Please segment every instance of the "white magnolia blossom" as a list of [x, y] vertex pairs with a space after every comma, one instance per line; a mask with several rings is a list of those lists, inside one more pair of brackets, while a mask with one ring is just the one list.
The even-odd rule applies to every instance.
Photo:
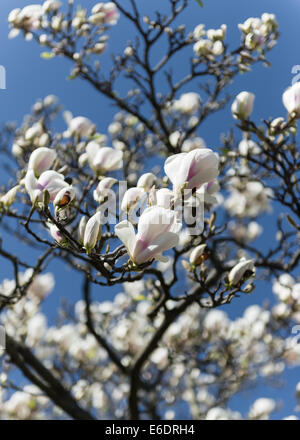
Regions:
[[187, 114], [189, 114], [194, 113], [198, 111], [201, 103], [201, 99], [198, 93], [192, 92], [188, 92], [190, 93], [185, 93], [181, 95], [179, 99], [174, 101], [172, 108], [177, 111]]
[[260, 50], [267, 44], [268, 39], [273, 41], [271, 42], [276, 42], [277, 34], [277, 29], [278, 25], [274, 14], [263, 13], [261, 18], [253, 17], [248, 18], [244, 23], [238, 25], [239, 29], [243, 32], [243, 40], [246, 48], [251, 51], [256, 50]]
[[20, 187], [20, 185], [16, 185], [3, 195], [0, 195], [0, 204], [2, 204], [7, 207], [10, 207], [13, 202], [14, 202], [18, 191], [19, 191]]
[[49, 232], [52, 238], [59, 244], [63, 246], [67, 243], [67, 240], [56, 225], [52, 223], [48, 223]]
[[164, 169], [166, 174], [172, 183], [175, 191], [180, 191], [183, 189], [189, 189], [198, 188], [203, 184], [216, 178], [219, 172], [218, 170], [219, 160], [218, 155], [208, 148], [194, 149], [188, 153], [180, 153], [169, 157], [165, 162]]
[[292, 86], [286, 89], [282, 97], [283, 103], [289, 114], [293, 115], [300, 116], [300, 82], [295, 82]]
[[246, 225], [241, 224], [234, 221], [231, 221], [228, 226], [230, 231], [233, 235], [238, 241], [247, 243], [255, 240], [262, 233], [263, 229], [261, 225], [254, 221], [251, 221]]
[[60, 8], [62, 4], [60, 1], [56, 0], [46, 0], [43, 4], [42, 6], [45, 13], [50, 13], [48, 12], [56, 11]]
[[[23, 9], [18, 8], [11, 11], [8, 17], [8, 21], [13, 28], [20, 28], [24, 29], [28, 31], [38, 29], [40, 26], [42, 16], [44, 12], [42, 6], [38, 4], [34, 4], [23, 7]], [[16, 36], [18, 33], [11, 33], [10, 36]]]
[[28, 164], [28, 168], [29, 170], [33, 170], [36, 176], [40, 176], [43, 172], [49, 170], [53, 164], [57, 156], [57, 153], [52, 149], [44, 147], [40, 147], [33, 151], [30, 156]]
[[180, 140], [182, 135], [180, 131], [176, 130], [176, 131], [170, 134], [169, 139], [170, 144], [175, 148], [176, 146], [177, 148], [178, 143]]
[[206, 148], [206, 144], [203, 138], [199, 137], [193, 137], [195, 138], [190, 138], [185, 140], [182, 144], [181, 152], [189, 152], [195, 149], [200, 148]]
[[249, 413], [249, 417], [252, 419], [268, 419], [270, 414], [271, 413], [275, 410], [276, 406], [276, 402], [272, 399], [268, 398], [260, 398], [255, 401], [250, 409]]
[[285, 303], [288, 303], [294, 300], [295, 301], [300, 302], [300, 283], [296, 283], [295, 279], [288, 273], [284, 273], [279, 276], [273, 283], [273, 292], [275, 293], [279, 300]]
[[196, 55], [200, 57], [200, 56], [204, 56], [208, 55], [212, 53], [213, 46], [213, 42], [211, 40], [205, 39], [201, 39], [195, 43], [193, 47], [193, 49]]
[[200, 24], [196, 26], [193, 31], [193, 36], [195, 40], [198, 40], [205, 35], [206, 31], [205, 30], [205, 26], [204, 24]]
[[89, 20], [92, 24], [99, 25], [106, 24], [113, 25], [117, 24], [119, 17], [119, 13], [116, 6], [113, 2], [107, 2], [105, 3], [97, 3], [92, 9], [92, 14], [89, 18]]
[[209, 39], [213, 41], [220, 40], [224, 40], [226, 36], [227, 26], [226, 24], [222, 24], [220, 28], [218, 29], [208, 29], [206, 33], [206, 34], [208, 38]]
[[122, 151], [116, 150], [112, 148], [108, 147], [101, 147], [96, 141], [92, 141], [87, 145], [86, 150], [90, 166], [94, 171], [100, 174], [103, 174], [110, 171], [114, 171], [122, 168], [123, 162], [123, 155]]
[[85, 228], [83, 244], [88, 254], [89, 253], [90, 253], [92, 249], [96, 246], [97, 241], [100, 239], [101, 235], [101, 226], [100, 219], [101, 221], [100, 212], [96, 212], [88, 221]]
[[208, 410], [206, 417], [206, 420], [238, 420], [242, 419], [242, 418], [241, 414], [237, 411], [231, 411], [228, 409], [224, 409], [219, 407], [215, 407]]
[[34, 138], [39, 137], [44, 133], [44, 130], [42, 125], [41, 122], [36, 122], [36, 123], [26, 130], [25, 136], [25, 140], [30, 141], [32, 141]]
[[203, 321], [203, 327], [210, 332], [220, 332], [224, 334], [230, 323], [230, 322], [227, 315], [224, 311], [218, 310], [210, 310], [205, 317]]
[[101, 179], [99, 183], [93, 193], [94, 200], [99, 203], [102, 203], [107, 196], [108, 196], [111, 189], [114, 184], [118, 182], [117, 179], [109, 177], [104, 177], [106, 178]]
[[33, 170], [28, 170], [25, 177], [24, 182], [26, 190], [31, 199], [32, 202], [38, 201], [42, 201], [43, 194], [44, 190], [48, 191], [50, 197], [50, 201], [53, 202], [57, 194], [64, 188], [69, 187], [68, 183], [64, 181], [64, 175], [52, 170], [46, 171], [42, 173], [38, 179], [35, 176]]
[[146, 198], [146, 196], [145, 192], [143, 188], [135, 187], [131, 188], [129, 188], [125, 193], [122, 199], [121, 207], [122, 211], [127, 213], [127, 214], [133, 211], [137, 206], [139, 202]]
[[137, 183], [137, 187], [142, 188], [146, 191], [150, 191], [151, 187], [152, 188], [156, 181], [156, 176], [152, 173], [149, 172], [142, 175], [140, 177]]
[[79, 243], [83, 245], [84, 241], [84, 235], [86, 227], [87, 221], [87, 220], [86, 216], [82, 216], [79, 223], [78, 228], [77, 235], [78, 233], [78, 239]]
[[236, 97], [232, 104], [231, 109], [234, 118], [239, 119], [248, 119], [252, 112], [255, 96], [254, 94], [246, 91], [241, 91]]
[[116, 225], [115, 230], [116, 234], [126, 247], [130, 257], [133, 262], [139, 265], [150, 261], [154, 259], [165, 261], [167, 259], [162, 256], [162, 252], [175, 247], [178, 241], [178, 235], [181, 225], [178, 221], [174, 212], [161, 207], [154, 206], [145, 210], [139, 219], [138, 226], [138, 231], [136, 235], [132, 224], [126, 220]]
[[152, 207], [152, 205], [156, 205], [162, 207], [166, 209], [171, 209], [173, 204], [174, 204], [174, 199], [175, 197], [173, 191], [167, 188], [162, 188], [158, 190], [157, 191], [154, 187], [149, 194], [149, 203]]
[[254, 264], [253, 260], [249, 260], [243, 259], [233, 267], [229, 273], [228, 278], [229, 284], [233, 286], [237, 285], [243, 278], [247, 271], [252, 273], [255, 271]]
[[[59, 113], [60, 106], [52, 95], [37, 101], [20, 127], [13, 127], [12, 153], [17, 167], [11, 181], [1, 187], [0, 212], [6, 226], [5, 216], [16, 223], [16, 233], [30, 232], [29, 245], [36, 238], [40, 247], [50, 247], [38, 260], [34, 251], [23, 257], [14, 251], [11, 258], [13, 278], [2, 280], [0, 286], [0, 326], [19, 346], [24, 365], [30, 367], [29, 352], [69, 391], [61, 401], [71, 403], [69, 413], [60, 406], [58, 392], [54, 402], [47, 394], [47, 381], [39, 371], [42, 387], [21, 384], [13, 369], [14, 356], [6, 356], [0, 376], [0, 420], [70, 418], [77, 405], [99, 419], [127, 419], [132, 389], [127, 377], [119, 371], [132, 367], [150, 345], [151, 351], [138, 372], [148, 386], [162, 379], [151, 392], [139, 382], [137, 409], [146, 409], [141, 417], [147, 417], [152, 409], [167, 420], [179, 418], [183, 404], [188, 417], [197, 420], [267, 419], [277, 406], [273, 399], [259, 397], [244, 414], [230, 409], [232, 398], [245, 385], [253, 385], [258, 378], [273, 378], [282, 374], [287, 365], [300, 365], [300, 345], [295, 342], [297, 326], [286, 336], [290, 323], [300, 324], [300, 290], [299, 273], [283, 273], [276, 259], [276, 277], [273, 281], [274, 302], [249, 305], [241, 315], [233, 318], [224, 305], [245, 294], [249, 295], [255, 287], [252, 281], [256, 270], [252, 243], [263, 231], [255, 217], [270, 211], [272, 199], [278, 195], [267, 187], [269, 180], [258, 168], [270, 148], [280, 163], [293, 156], [296, 152], [288, 137], [296, 134], [294, 119], [300, 116], [300, 89], [297, 83], [283, 93], [283, 102], [289, 117], [266, 120], [265, 131], [245, 121], [253, 111], [254, 95], [244, 91], [237, 96], [231, 107], [234, 118], [242, 120], [243, 138], [237, 148], [230, 149], [231, 138], [224, 138], [224, 150], [220, 156], [207, 147], [198, 130], [203, 119], [223, 103], [209, 93], [205, 106], [197, 92], [179, 94], [191, 84], [188, 77], [174, 79], [174, 94], [167, 98], [157, 90], [157, 100], [167, 127], [160, 127], [159, 108], [150, 109], [146, 94], [137, 87], [119, 95], [109, 81], [99, 88], [120, 107], [134, 111], [135, 115], [120, 110], [108, 126], [108, 136], [99, 133], [90, 119], [64, 112], [67, 130], [59, 133], [50, 123]], [[120, 14], [114, 2], [100, 2], [91, 7], [72, 7], [73, 1], [44, 0], [12, 11], [9, 16], [10, 38], [22, 32], [26, 40], [34, 39], [43, 46], [42, 58], [70, 55], [68, 34], [74, 43], [71, 78], [105, 78], [104, 67], [96, 55], [106, 50], [109, 27], [117, 24]], [[250, 18], [240, 25], [242, 40], [237, 50], [227, 52], [226, 25], [207, 30], [201, 23], [191, 32], [183, 25], [161, 29], [171, 42], [181, 41], [193, 45], [191, 78], [195, 76], [203, 63], [221, 86], [227, 72], [249, 71], [256, 60], [262, 61], [278, 38], [277, 23], [274, 14], [265, 13], [259, 18]], [[59, 319], [49, 325], [48, 312], [51, 301], [60, 302], [60, 288], [49, 302], [46, 297], [54, 289], [54, 279], [51, 273], [40, 273], [54, 257], [64, 258], [69, 267], [82, 272], [87, 282], [109, 286], [109, 297], [103, 301], [102, 290], [71, 304], [74, 292], [67, 292], [67, 302], [58, 310]], [[130, 41], [118, 61], [125, 73], [136, 66], [135, 48]], [[102, 230], [102, 220], [106, 213], [112, 214], [110, 201], [119, 203], [112, 222]], [[142, 25], [147, 38], [155, 29], [156, 23], [145, 16]], [[297, 220], [291, 220], [295, 248], [297, 253]], [[1, 254], [5, 258], [7, 236], [1, 236]], [[290, 269], [287, 255], [282, 257], [282, 268]], [[291, 171], [291, 187], [297, 182], [296, 169]], [[128, 183], [123, 199], [116, 191]], [[279, 252], [289, 252], [284, 241]], [[178, 154], [168, 157], [170, 146]], [[160, 166], [163, 159], [165, 175], [161, 175]], [[132, 219], [135, 207], [141, 215]], [[300, 384], [296, 388], [296, 399], [300, 396]], [[4, 353], [0, 342], [0, 363]], [[126, 212], [130, 221], [121, 221]], [[222, 175], [218, 184], [219, 164]], [[126, 182], [116, 180], [121, 174]], [[113, 149], [107, 146], [111, 137]]]
[[248, 139], [243, 139], [239, 144], [239, 151], [242, 156], [247, 156], [248, 153], [257, 154], [259, 154], [261, 151], [260, 147], [253, 141], [251, 139], [247, 140]]
[[53, 202], [54, 207], [61, 208], [62, 208], [70, 204], [75, 198], [77, 193], [75, 188], [71, 186], [66, 186], [68, 187], [63, 187], [57, 194], [54, 199]]
[[273, 193], [271, 189], [266, 187], [259, 181], [249, 181], [245, 182], [236, 177], [230, 178], [230, 194], [224, 203], [225, 208], [233, 215], [240, 217], [249, 217], [253, 218], [264, 212], [270, 212], [270, 199]]
[[199, 265], [203, 261], [202, 258], [203, 255], [207, 246], [206, 244], [200, 244], [193, 249], [190, 255], [189, 260], [190, 263], [195, 266]]
[[91, 136], [95, 133], [96, 129], [96, 126], [87, 118], [82, 116], [74, 117], [73, 119], [72, 115], [67, 112], [65, 112], [65, 118], [68, 124], [68, 129], [66, 133], [64, 134], [68, 137], [69, 136], [87, 137]]

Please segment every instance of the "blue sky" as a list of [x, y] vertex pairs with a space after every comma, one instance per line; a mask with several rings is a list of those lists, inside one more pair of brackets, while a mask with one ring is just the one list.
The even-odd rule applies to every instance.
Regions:
[[[20, 122], [36, 100], [50, 94], [57, 95], [64, 108], [71, 111], [75, 116], [82, 115], [86, 116], [96, 123], [100, 132], [104, 133], [115, 111], [106, 100], [98, 94], [88, 85], [79, 80], [73, 81], [65, 80], [69, 73], [70, 64], [66, 60], [59, 58], [46, 61], [39, 57], [43, 49], [32, 42], [27, 42], [21, 37], [9, 41], [7, 37], [8, 33], [7, 16], [13, 8], [26, 6], [32, 1], [18, 0], [0, 0], [0, 64], [6, 68], [7, 76], [7, 90], [0, 90], [0, 123], [10, 120]], [[204, 0], [205, 7], [201, 9], [194, 0], [190, 0], [191, 6], [182, 16], [181, 20], [191, 31], [198, 23], [205, 23], [207, 27], [218, 28], [223, 22], [228, 25], [228, 40], [234, 48], [239, 45], [240, 33], [236, 25], [251, 16], [259, 16], [264, 12], [274, 12], [279, 22], [280, 37], [277, 45], [269, 55], [272, 67], [268, 69], [261, 66], [254, 67], [251, 73], [240, 76], [229, 89], [233, 96], [242, 90], [252, 91], [256, 96], [254, 116], [257, 122], [261, 118], [284, 116], [285, 110], [282, 104], [282, 91], [290, 85], [293, 78], [291, 71], [293, 66], [300, 64], [300, 28], [299, 24], [300, 0], [253, 0], [249, 1], [233, 0]], [[66, 296], [71, 302], [75, 298], [79, 298], [78, 283], [82, 281], [77, 274], [71, 276], [68, 268], [56, 263], [49, 266], [56, 276], [56, 288], [47, 301], [48, 314], [50, 321], [54, 316], [61, 297]], [[225, 110], [209, 119], [201, 128], [198, 134], [204, 138], [208, 146], [215, 149], [220, 146], [220, 135], [234, 125], [229, 106]], [[299, 379], [299, 367], [285, 373], [287, 388], [283, 391], [277, 389], [263, 388], [264, 397], [275, 397], [280, 396], [285, 403], [282, 411], [275, 414], [275, 418], [292, 413], [295, 405], [294, 394], [295, 385]], [[232, 316], [241, 315], [244, 309], [252, 303], [261, 303], [272, 296], [270, 285], [263, 282], [253, 295], [245, 296], [231, 305], [225, 310]], [[121, 19], [120, 24], [111, 30], [108, 53], [103, 57], [103, 66], [109, 59], [110, 50], [115, 53], [122, 51], [133, 34], [126, 20]], [[251, 391], [234, 398], [233, 406], [237, 409], [245, 411], [258, 393]], [[166, 3], [161, 0], [138, 0], [142, 8], [149, 14], [157, 9], [161, 10]], [[6, 236], [3, 245], [9, 245], [13, 252], [20, 253], [20, 244]], [[10, 266], [0, 259], [0, 280], [6, 276], [10, 276]], [[272, 237], [272, 229], [262, 235], [262, 245], [267, 245]], [[112, 288], [96, 293], [103, 299], [109, 298], [112, 293]], [[185, 63], [178, 62], [175, 67], [179, 76], [185, 71]], [[81, 4], [86, 8], [96, 4], [95, 0], [82, 0]], [[64, 129], [64, 123], [61, 119], [58, 124], [59, 129]], [[268, 224], [272, 216], [264, 218], [264, 225]]]

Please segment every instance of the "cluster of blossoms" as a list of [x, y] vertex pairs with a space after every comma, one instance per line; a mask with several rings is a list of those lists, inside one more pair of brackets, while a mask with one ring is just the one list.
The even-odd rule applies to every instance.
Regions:
[[[149, 262], [155, 259], [162, 259], [162, 252], [176, 246], [178, 239], [178, 233], [182, 226], [178, 211], [175, 207], [181, 206], [182, 194], [185, 193], [185, 203], [188, 207], [198, 196], [197, 192], [204, 184], [213, 180], [218, 174], [218, 156], [208, 148], [194, 149], [188, 153], [182, 153], [171, 156], [166, 160], [164, 168], [168, 178], [173, 185], [172, 190], [167, 188], [155, 189], [156, 177], [153, 173], [147, 173], [140, 176], [136, 187], [129, 188], [123, 195], [121, 209], [130, 219], [119, 222], [115, 228], [115, 233], [127, 248], [131, 261], [137, 265]], [[102, 200], [117, 180], [108, 177], [101, 180], [94, 193], [96, 200]], [[99, 222], [96, 220], [94, 228], [90, 231], [91, 241], [84, 244], [90, 249], [96, 245], [95, 237], [99, 236]], [[136, 221], [132, 213], [142, 205], [144, 209], [141, 215]], [[135, 232], [133, 223], [137, 223], [137, 236]], [[99, 214], [95, 213], [96, 218], [99, 218]], [[197, 190], [193, 195], [192, 190]]]
[[[106, 31], [118, 22], [119, 14], [114, 2], [98, 3], [90, 10], [75, 6], [68, 0], [68, 12], [63, 12], [63, 1], [47, 0], [41, 5], [36, 4], [13, 10], [9, 16], [11, 38], [22, 32], [27, 40], [33, 38], [50, 51], [42, 54], [45, 59], [60, 55], [72, 60], [74, 67], [70, 79], [80, 76], [119, 108], [105, 134], [98, 132], [96, 121], [64, 111], [66, 129], [58, 134], [51, 125], [61, 108], [52, 94], [34, 105], [33, 112], [13, 134], [11, 157], [18, 167], [8, 188], [0, 196], [0, 221], [16, 221], [16, 232], [31, 246], [47, 249], [34, 264], [5, 251], [1, 242], [0, 255], [13, 264], [15, 280], [5, 279], [0, 286], [1, 325], [5, 327], [8, 338], [7, 352], [0, 353], [4, 368], [0, 378], [0, 419], [38, 419], [75, 417], [72, 408], [84, 408], [97, 418], [133, 418], [156, 415], [168, 420], [183, 416], [179, 412], [183, 405], [193, 419], [268, 419], [280, 406], [269, 397], [253, 398], [245, 415], [231, 408], [231, 398], [247, 385], [281, 375], [287, 365], [300, 365], [300, 346], [290, 334], [290, 323], [300, 324], [300, 291], [298, 278], [286, 273], [295, 269], [299, 256], [289, 245], [289, 239], [299, 236], [297, 221], [287, 217], [294, 231], [285, 233], [279, 220], [276, 248], [265, 255], [252, 244], [264, 230], [255, 218], [271, 210], [271, 199], [276, 199], [296, 215], [300, 211], [297, 195], [286, 201], [286, 194], [293, 191], [299, 160], [289, 136], [296, 133], [296, 121], [300, 116], [300, 86], [296, 83], [283, 93], [283, 103], [289, 115], [264, 122], [266, 127], [257, 127], [251, 119], [255, 97], [249, 90], [240, 92], [232, 102], [231, 113], [242, 133], [242, 140], [227, 139], [220, 155], [208, 148], [198, 129], [207, 116], [224, 107], [227, 101], [220, 94], [238, 72], [245, 71], [258, 60], [266, 63], [265, 52], [275, 44], [278, 35], [276, 18], [272, 13], [249, 19], [239, 26], [243, 36], [241, 47], [229, 53], [225, 42], [227, 26], [206, 30], [202, 23], [186, 36], [184, 24], [172, 30], [172, 22], [179, 12], [174, 6], [179, 0], [171, 1], [174, 18], [168, 20], [158, 13], [154, 22], [145, 16], [143, 24], [134, 6], [128, 15], [142, 36], [140, 43], [129, 42], [122, 54], [113, 57], [111, 72], [106, 73], [92, 55], [102, 54], [106, 47]], [[41, 274], [53, 258], [60, 259], [84, 278], [82, 300], [63, 304], [56, 324], [48, 315], [47, 297], [55, 285], [51, 273]], [[218, 307], [228, 304], [241, 293], [247, 295], [255, 289], [253, 278], [260, 267], [276, 277], [273, 287], [275, 302], [248, 306], [234, 319]], [[63, 402], [30, 376], [31, 385], [15, 384], [13, 365], [31, 368], [32, 359], [48, 373], [42, 379], [65, 387]], [[191, 68], [186, 77], [174, 79], [172, 73], [165, 70], [169, 92], [160, 93], [157, 79], [174, 55], [189, 44], [193, 50]], [[167, 53], [153, 67], [150, 52], [160, 35], [168, 41]], [[216, 86], [205, 84], [199, 96], [191, 82], [203, 75], [213, 76]], [[125, 76], [136, 86], [125, 94], [117, 90], [116, 83]], [[109, 290], [109, 300], [101, 301], [101, 293], [117, 285], [123, 285], [119, 294]], [[281, 198], [281, 183], [274, 187], [272, 177], [282, 177], [287, 189]], [[32, 354], [20, 366], [15, 350]], [[99, 298], [91, 289], [92, 285], [102, 287]], [[300, 399], [300, 384], [295, 391]]]
[[223, 23], [219, 29], [211, 29], [205, 30], [205, 25], [201, 24], [194, 29], [193, 33], [193, 37], [196, 42], [193, 47], [195, 54], [200, 57], [203, 56], [210, 57], [208, 56], [213, 56], [213, 57], [221, 55], [224, 51], [224, 41], [226, 36], [227, 26]]
[[248, 217], [253, 218], [265, 212], [270, 212], [271, 208], [270, 203], [270, 198], [272, 195], [272, 190], [269, 188], [265, 188], [261, 182], [252, 180], [247, 178], [240, 178], [235, 176], [230, 179], [228, 184], [230, 192], [224, 203], [225, 207], [230, 213], [231, 215], [241, 217]]
[[278, 36], [278, 24], [274, 14], [267, 13], [263, 13], [261, 18], [255, 18], [251, 17], [247, 19], [244, 23], [238, 25], [239, 29], [243, 32], [243, 42], [246, 48], [250, 51], [256, 50], [261, 51], [268, 44], [270, 48], [275, 44]]
[[[88, 42], [86, 49], [86, 54], [100, 54], [105, 50], [106, 46], [107, 37], [104, 33], [108, 27], [117, 24], [119, 17], [119, 13], [114, 3], [110, 2], [98, 3], [94, 5], [89, 15], [87, 10], [79, 7], [69, 23], [69, 15], [61, 10], [62, 2], [55, 0], [46, 0], [42, 5], [38, 4], [28, 5], [22, 9], [18, 8], [13, 10], [9, 15], [8, 19], [11, 29], [9, 36], [14, 39], [22, 30], [27, 40], [31, 40], [35, 32], [40, 32], [38, 37], [41, 45], [52, 49], [50, 53], [44, 52], [43, 57], [49, 58], [62, 52], [68, 45], [67, 37], [71, 37], [71, 32], [74, 32], [77, 37], [87, 37], [96, 28], [97, 39]], [[80, 61], [82, 54], [78, 52], [74, 54], [74, 61]], [[64, 36], [64, 41], [58, 42], [57, 37], [61, 32]], [[68, 1], [69, 8], [73, 6], [73, 0]]]
[[[80, 182], [66, 177], [69, 169], [62, 161], [60, 149], [55, 148], [55, 144], [62, 145], [63, 139], [76, 143], [76, 155], [79, 167], [84, 170], [91, 170], [97, 184], [93, 192], [93, 198], [99, 207], [93, 215], [81, 217], [78, 227], [78, 241], [89, 255], [101, 238], [101, 226], [108, 199], [116, 201], [117, 197], [112, 188], [120, 180], [107, 174], [121, 170], [123, 166], [123, 156], [127, 154], [118, 138], [122, 125], [120, 118], [109, 126], [109, 133], [113, 138], [113, 147], [107, 147], [107, 137], [96, 132], [96, 126], [88, 119], [82, 116], [74, 117], [70, 112], [65, 112], [64, 116], [68, 126], [67, 130], [54, 140], [54, 148], [50, 142], [50, 135], [41, 118], [18, 132], [13, 148], [13, 153], [20, 161], [25, 153], [28, 157], [27, 172], [18, 184], [1, 197], [1, 201], [8, 208], [16, 197], [18, 191], [22, 192], [24, 187], [34, 207], [39, 210], [47, 210], [49, 203], [53, 204], [56, 220], [68, 223], [76, 206], [82, 192]], [[184, 144], [182, 149], [187, 151], [168, 157], [163, 168], [167, 177], [160, 179], [151, 172], [140, 175], [135, 184], [122, 194], [120, 206], [120, 215], [128, 216], [128, 220], [121, 221], [115, 228], [115, 232], [127, 248], [131, 262], [137, 265], [150, 262], [154, 259], [163, 259], [162, 252], [174, 247], [178, 242], [178, 234], [184, 221], [187, 225], [200, 221], [200, 231], [203, 226], [203, 202], [208, 206], [217, 203], [214, 194], [220, 188], [215, 180], [218, 175], [219, 156], [196, 138], [189, 140], [191, 145]], [[177, 108], [182, 108], [189, 113], [196, 110], [196, 103], [200, 102], [197, 94], [184, 94], [173, 104]], [[47, 223], [50, 233], [56, 242], [62, 246], [68, 246], [68, 240], [57, 224], [50, 218]], [[127, 135], [130, 137], [135, 121], [127, 119]], [[54, 97], [47, 97], [40, 106], [46, 106], [55, 102]], [[47, 136], [48, 146], [40, 146], [40, 139]], [[143, 209], [140, 218], [134, 217], [138, 209]], [[172, 188], [167, 188], [165, 184], [167, 180], [172, 184]], [[195, 97], [195, 101], [191, 106], [189, 96]], [[192, 218], [191, 210], [197, 208], [196, 214]], [[157, 187], [159, 181], [164, 184], [162, 188]], [[34, 109], [37, 114], [40, 108], [36, 105]], [[186, 211], [182, 212], [182, 200]], [[137, 236], [134, 231], [135, 223], [137, 227]], [[121, 133], [125, 139], [126, 133]]]
[[[271, 329], [278, 326], [284, 317], [279, 311], [283, 303], [279, 302], [270, 309], [254, 305], [247, 307], [242, 316], [231, 320], [224, 311], [214, 310], [206, 312], [196, 304], [189, 307], [168, 329], [157, 348], [152, 354], [146, 366], [145, 375], [155, 378], [157, 374], [162, 375], [164, 386], [157, 393], [167, 393], [164, 409], [164, 419], [172, 419], [179, 416], [173, 408], [174, 401], [187, 403], [192, 417], [196, 419], [216, 420], [229, 419], [268, 419], [271, 413], [277, 409], [277, 403], [272, 399], [263, 396], [252, 403], [247, 414], [231, 410], [228, 402], [239, 385], [259, 377], [275, 377], [282, 373], [284, 365], [279, 356], [285, 352], [291, 365], [299, 363], [299, 354], [292, 356], [291, 349], [287, 349], [286, 339], [279, 334], [272, 334]], [[1, 323], [5, 326], [8, 334], [13, 334], [17, 340], [25, 340], [27, 344], [52, 371], [59, 360], [67, 362], [69, 376], [76, 372], [76, 379], [72, 385], [72, 394], [77, 401], [92, 408], [99, 417], [109, 417], [113, 414], [121, 418], [127, 417], [124, 404], [128, 397], [129, 387], [125, 377], [120, 374], [103, 349], [98, 344], [93, 335], [89, 334], [85, 325], [86, 306], [82, 300], [74, 305], [75, 322], [67, 318], [57, 326], [50, 326], [42, 310], [43, 300], [53, 288], [52, 276], [47, 274], [37, 277], [28, 290], [28, 296], [20, 301], [17, 306], [3, 314]], [[161, 311], [152, 322], [148, 316], [152, 306], [151, 297], [145, 298], [144, 293], [148, 290], [147, 281], [137, 281], [133, 288], [128, 284], [124, 284], [124, 290], [109, 301], [91, 303], [91, 312], [96, 324], [110, 334], [110, 342], [119, 352], [124, 366], [129, 365], [150, 338], [163, 319]], [[36, 386], [25, 386], [22, 391], [6, 394], [4, 386], [0, 401], [0, 413], [2, 418], [13, 419], [43, 419], [55, 416], [65, 417]], [[184, 362], [184, 357], [198, 348], [202, 349], [202, 359], [193, 358], [189, 365]], [[9, 295], [14, 281], [7, 280], [1, 286], [1, 294]], [[11, 366], [7, 368], [0, 377], [1, 385], [7, 385]], [[226, 383], [226, 403], [217, 393]], [[28, 271], [20, 275], [21, 282], [26, 282], [31, 275]], [[299, 299], [293, 307], [295, 317], [299, 308]], [[170, 300], [166, 305], [171, 311], [175, 304]], [[215, 370], [208, 367], [213, 359]], [[221, 377], [218, 373], [220, 367], [223, 373]], [[276, 291], [280, 290], [279, 286], [273, 286]], [[116, 384], [111, 389], [110, 381]], [[290, 280], [280, 280], [286, 284]], [[235, 364], [230, 363], [235, 358]]]

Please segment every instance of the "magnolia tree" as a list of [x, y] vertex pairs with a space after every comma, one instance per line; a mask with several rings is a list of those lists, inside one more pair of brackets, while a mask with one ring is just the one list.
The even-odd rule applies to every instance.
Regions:
[[[54, 121], [61, 111], [57, 99], [51, 95], [38, 102], [19, 128], [6, 124], [1, 133], [1, 164], [6, 163], [0, 198], [0, 230], [17, 238], [21, 247], [17, 255], [11, 253], [9, 239], [1, 240], [0, 254], [12, 267], [13, 279], [3, 279], [0, 288], [1, 325], [5, 330], [6, 346], [1, 352], [0, 419], [169, 419], [185, 417], [192, 419], [265, 419], [278, 407], [278, 402], [262, 396], [252, 402], [248, 412], [242, 414], [231, 409], [231, 398], [243, 389], [278, 377], [288, 365], [299, 365], [300, 347], [291, 335], [293, 326], [300, 323], [300, 286], [298, 282], [300, 213], [299, 180], [300, 157], [296, 146], [297, 120], [300, 116], [300, 84], [296, 83], [282, 93], [286, 116], [254, 121], [251, 117], [255, 96], [249, 91], [242, 91], [233, 99], [226, 94], [226, 89], [236, 76], [249, 71], [256, 62], [269, 66], [267, 55], [278, 39], [278, 25], [274, 15], [267, 13], [239, 24], [240, 39], [232, 49], [226, 42], [226, 24], [211, 30], [200, 24], [194, 29], [187, 29], [180, 14], [191, 5], [187, 0], [168, 0], [169, 13], [153, 12], [150, 17], [142, 15], [137, 1], [96, 3], [91, 10], [75, 6], [72, 2], [48, 1], [13, 10], [8, 17], [11, 38], [19, 35], [42, 46], [44, 58], [66, 57], [71, 65], [70, 80], [80, 78], [90, 84], [96, 93], [109, 99], [117, 111], [106, 133], [86, 117], [65, 112], [66, 131], [56, 132]], [[47, 268], [54, 259], [65, 263], [82, 278], [82, 298], [76, 303], [69, 302], [58, 311], [54, 326], [47, 323], [47, 310], [43, 304], [48, 294], [55, 295], [54, 277]], [[199, 132], [204, 121], [218, 111], [230, 112], [229, 100], [236, 134], [220, 134], [223, 146], [217, 149], [206, 145]], [[263, 306], [250, 305], [238, 319], [230, 320], [224, 306], [244, 295], [253, 295], [261, 280], [268, 280], [275, 294], [274, 301]], [[137, 33], [119, 55], [113, 56], [110, 67], [101, 64], [101, 54], [106, 48], [111, 26], [117, 26], [121, 15]], [[261, 244], [262, 225], [258, 221], [273, 205], [276, 231], [269, 247]], [[171, 70], [184, 56], [186, 72], [180, 79]], [[117, 286], [119, 294], [104, 297], [104, 286]], [[163, 55], [154, 62], [152, 56], [160, 45], [165, 48]], [[72, 273], [69, 269], [64, 276], [72, 289]]]

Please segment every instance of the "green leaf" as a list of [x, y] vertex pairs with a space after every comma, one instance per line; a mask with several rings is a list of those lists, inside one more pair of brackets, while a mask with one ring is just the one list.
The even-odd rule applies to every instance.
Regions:
[[196, 0], [199, 5], [199, 6], [203, 8], [204, 6], [202, 1], [200, 0]]
[[138, 301], [137, 302], [145, 300], [147, 298], [143, 295], [139, 295], [135, 297], [134, 296], [134, 301]]
[[56, 56], [51, 52], [43, 52], [42, 54], [41, 52], [41, 57], [45, 59], [50, 59]]

